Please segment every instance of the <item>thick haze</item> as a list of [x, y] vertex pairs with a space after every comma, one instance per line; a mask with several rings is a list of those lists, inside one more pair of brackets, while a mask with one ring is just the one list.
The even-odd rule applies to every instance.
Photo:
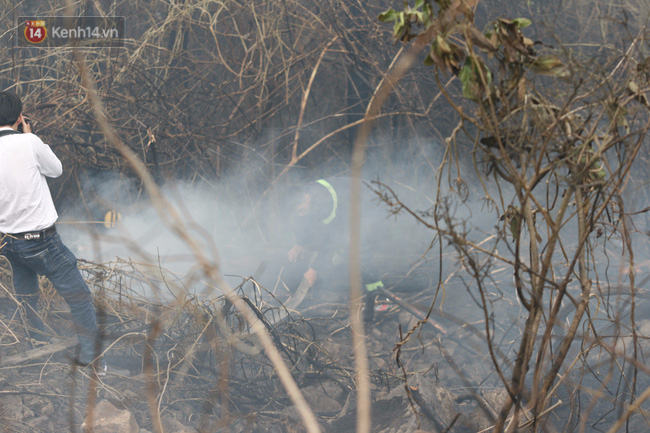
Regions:
[[[291, 208], [297, 203], [298, 188], [273, 187], [264, 195], [253, 195], [250, 185], [258, 185], [259, 179], [245, 179], [234, 176], [231, 180], [224, 179], [208, 183], [169, 182], [162, 187], [163, 192], [207, 257], [219, 265], [229, 284], [236, 287], [244, 278], [252, 275], [268, 290], [285, 290], [280, 280], [284, 278], [287, 284], [297, 285], [295, 272], [299, 276], [307, 269], [289, 265], [286, 254], [295, 241], [294, 232], [311, 229], [294, 226], [301, 220], [292, 218]], [[184, 287], [191, 293], [200, 293], [205, 287], [200, 283], [202, 272], [186, 243], [164, 223], [136, 182], [104, 174], [83, 180], [85, 202], [59, 205], [59, 228], [64, 240], [79, 258], [99, 263], [111, 262], [117, 259], [128, 260], [148, 266], [151, 274], [169, 273], [168, 281], [178, 280], [179, 291]], [[431, 244], [436, 234], [403, 211], [397, 216], [391, 214], [388, 206], [368, 188], [366, 182], [361, 189], [369, 204], [362, 209], [363, 232], [372, 235], [373, 256], [387, 284], [422, 290], [435, 285], [438, 277], [439, 243]], [[435, 200], [435, 187], [407, 170], [401, 170], [400, 178], [389, 178], [385, 169], [369, 161], [364, 177], [366, 181], [379, 180], [395, 191], [404, 204], [417, 211], [430, 210]], [[472, 219], [465, 227], [472, 228], [469, 238], [479, 241], [493, 233], [498, 216], [485, 210], [479, 196], [472, 192], [471, 199], [464, 204], [447, 191], [450, 201], [450, 211], [457, 225]], [[346, 262], [329, 275], [320, 275], [317, 286], [325, 290], [344, 294], [348, 291]], [[115, 227], [104, 227], [104, 216], [111, 209], [122, 214]], [[451, 273], [456, 267], [452, 253], [447, 248], [445, 273]], [[429, 158], [433, 159], [440, 149], [434, 142]], [[304, 184], [307, 179], [293, 181], [295, 185]], [[348, 196], [344, 190], [343, 196], [347, 202]]]

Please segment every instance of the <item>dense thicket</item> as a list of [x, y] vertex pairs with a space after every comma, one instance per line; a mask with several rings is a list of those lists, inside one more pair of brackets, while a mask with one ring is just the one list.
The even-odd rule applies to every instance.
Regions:
[[[158, 178], [217, 179], [229, 170], [255, 172], [255, 179], [272, 180], [288, 163], [300, 167], [296, 171], [311, 177], [346, 171], [357, 122], [361, 119], [371, 99], [401, 47], [391, 42], [390, 29], [376, 19], [386, 7], [385, 2], [338, 1], [312, 2], [163, 1], [153, 0], [130, 2], [85, 1], [74, 3], [75, 14], [125, 16], [126, 38], [123, 48], [84, 50], [107, 109], [111, 124]], [[75, 194], [77, 176], [84, 171], [111, 170], [128, 174], [128, 170], [95, 125], [69, 49], [18, 48], [14, 27], [20, 15], [66, 15], [65, 7], [57, 4], [6, 3], [3, 20], [2, 87], [17, 90], [23, 97], [41, 135], [56, 148], [68, 169], [60, 187], [68, 194]], [[533, 20], [536, 39], [553, 44], [559, 40], [605, 64], [639, 29], [644, 5], [640, 1], [603, 5], [580, 1], [546, 3], [493, 1], [480, 3], [476, 14], [479, 25], [486, 25], [497, 16], [525, 16]], [[371, 143], [372, 156], [389, 171], [396, 161], [408, 161], [409, 170], [422, 163], [421, 154], [433, 155], [429, 148], [448, 135], [456, 120], [442, 102], [434, 78], [420, 65], [411, 70], [384, 106]]]
[[[193, 1], [166, 2], [153, 0], [132, 2], [85, 2], [74, 9], [78, 13], [126, 16], [126, 39], [122, 48], [83, 49], [111, 122], [123, 140], [137, 153], [160, 181], [172, 178], [217, 180], [233, 170], [261, 180], [272, 180], [290, 163], [309, 176], [325, 175], [345, 170], [356, 128], [353, 124], [361, 119], [374, 92], [399, 48], [390, 41], [389, 32], [375, 19], [382, 9], [380, 2], [283, 2]], [[63, 15], [63, 9], [41, 4], [33, 8], [24, 3], [5, 8], [2, 85], [18, 91], [25, 100], [27, 112], [34, 118], [38, 133], [53, 145], [68, 170], [61, 186], [68, 194], [77, 189], [74, 179], [83, 171], [111, 170], [128, 174], [123, 161], [98, 132], [69, 49], [17, 48], [12, 23], [20, 14]], [[431, 101], [435, 89], [429, 76], [410, 77], [383, 110], [377, 141], [386, 163], [397, 153], [416, 154], [408, 141], [421, 134], [432, 136], [443, 115], [432, 112]]]
[[[541, 2], [489, 1], [420, 1], [438, 21], [416, 26], [415, 12], [401, 2], [359, 1], [153, 1], [76, 3], [75, 13], [125, 15], [127, 32], [124, 48], [80, 49], [95, 80], [110, 123], [161, 184], [170, 180], [212, 184], [227, 179], [243, 179], [256, 199], [273, 183], [348, 173], [357, 131], [397, 61], [422, 39], [428, 45], [381, 104], [367, 143], [367, 172], [380, 180], [405, 178], [429, 198], [429, 209], [410, 209], [390, 187], [377, 187], [395, 213], [408, 213], [431, 229], [432, 250], [441, 273], [439, 281], [421, 292], [433, 310], [444, 317], [447, 288], [470, 296], [453, 325], [479, 342], [469, 350], [451, 336], [427, 340], [422, 320], [401, 334], [395, 360], [408, 384], [414, 370], [400, 351], [425, 354], [420, 358], [445, 359], [449, 365], [444, 385], [466, 389], [474, 397], [489, 388], [503, 390], [503, 397], [489, 418], [499, 429], [584, 431], [600, 423], [615, 431], [630, 419], [643, 426], [640, 409], [650, 393], [643, 331], [649, 328], [642, 299], [648, 298], [638, 261], [645, 256], [647, 189], [648, 76], [647, 1], [640, 0], [603, 3], [583, 0]], [[120, 152], [101, 134], [70, 49], [17, 48], [12, 22], [20, 15], [64, 14], [56, 5], [5, 4], [1, 86], [20, 92], [40, 134], [63, 159], [67, 174], [54, 186], [59, 200], [87, 194], [83, 179], [103, 176], [136, 178]], [[396, 36], [411, 44], [394, 43], [392, 24], [381, 23], [377, 17], [389, 7], [412, 15], [412, 26]], [[143, 190], [136, 188], [122, 201], [135, 201]], [[428, 57], [435, 69], [422, 64], [430, 46], [436, 52]], [[468, 361], [458, 368], [458, 354]]]

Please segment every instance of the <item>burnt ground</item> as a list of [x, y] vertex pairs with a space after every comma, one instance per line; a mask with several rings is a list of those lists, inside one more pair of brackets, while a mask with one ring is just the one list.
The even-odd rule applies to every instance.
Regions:
[[[158, 415], [164, 431], [295, 432], [304, 430], [298, 413], [241, 319], [221, 301], [213, 303], [190, 299], [183, 304], [165, 306], [128, 297], [108, 298], [96, 292], [105, 337], [106, 355], [109, 373], [97, 378], [89, 368], [76, 368], [72, 362], [74, 339], [66, 306], [43, 279], [42, 315], [53, 331], [53, 344], [37, 345], [28, 340], [10, 290], [0, 293], [0, 344], [0, 425], [6, 432], [83, 431], [85, 418], [91, 413], [96, 418], [94, 431], [118, 431], [155, 432]], [[456, 381], [457, 390], [448, 389], [452, 382], [442, 378], [457, 376], [441, 356], [440, 343], [448, 347], [448, 356], [472, 358], [471, 348], [456, 334], [459, 344], [445, 344], [447, 330], [442, 326], [421, 328], [399, 352], [402, 369], [396, 361], [396, 344], [418, 320], [381, 296], [377, 301], [374, 321], [367, 326], [373, 397], [373, 431], [397, 432], [434, 429], [451, 423], [458, 413], [465, 414], [455, 421], [458, 426], [471, 420], [471, 413], [481, 410], [476, 402], [465, 399], [462, 380]], [[346, 300], [342, 294], [329, 293], [307, 297], [299, 314], [269, 328], [324, 432], [355, 431], [356, 421], [354, 366]], [[224, 313], [231, 328], [240, 333], [238, 344], [228, 345], [214, 323], [219, 313]], [[271, 319], [274, 309], [257, 297], [249, 296], [252, 305]], [[405, 371], [409, 380], [409, 388], [404, 385]]]
[[[25, 432], [84, 431], [92, 423], [94, 432], [304, 432], [300, 417], [243, 320], [221, 299], [206, 300], [188, 296], [181, 302], [166, 304], [142, 300], [126, 290], [116, 293], [116, 286], [129, 287], [141, 277], [114, 270], [109, 279], [102, 269], [92, 269], [90, 276], [102, 322], [109, 373], [98, 378], [88, 369], [78, 369], [71, 364], [73, 337], [68, 312], [47, 281], [43, 280], [43, 317], [52, 330], [55, 343], [38, 348], [27, 339], [4, 273], [0, 300], [0, 432]], [[444, 305], [444, 316], [436, 307], [428, 324], [421, 326], [412, 314], [384, 297], [379, 297], [373, 322], [366, 326], [371, 375], [373, 432], [477, 432], [490, 427], [505, 395], [484, 341], [483, 313], [462, 286], [448, 284], [435, 303]], [[253, 286], [240, 292], [261, 315], [324, 432], [354, 432], [356, 425], [356, 390], [346, 296], [341, 293], [323, 291], [312, 293], [290, 319], [274, 324], [272, 318], [278, 310], [278, 302]], [[604, 431], [620, 413], [621, 386], [607, 385], [611, 395], [598, 401], [586, 399], [602, 386], [604, 370], [593, 369], [590, 373], [600, 381], [573, 372], [558, 394], [556, 414], [552, 420], [558, 431], [574, 431], [580, 422], [574, 402], [587, 406], [594, 420], [585, 431]], [[502, 293], [495, 293], [493, 322], [499, 339], [496, 346], [502, 354], [512, 354], [518, 345], [520, 307]], [[433, 298], [432, 291], [408, 291], [398, 292], [401, 299], [426, 312]], [[102, 278], [102, 288], [112, 281], [110, 297], [92, 277]], [[225, 337], [220, 326], [226, 326], [235, 334]], [[646, 379], [639, 375], [637, 386], [642, 390]], [[650, 321], [641, 322], [641, 329], [650, 328]], [[644, 426], [642, 416], [631, 420]], [[592, 364], [604, 366], [602, 356]], [[83, 425], [90, 413], [95, 420]], [[585, 390], [579, 396], [576, 386]]]

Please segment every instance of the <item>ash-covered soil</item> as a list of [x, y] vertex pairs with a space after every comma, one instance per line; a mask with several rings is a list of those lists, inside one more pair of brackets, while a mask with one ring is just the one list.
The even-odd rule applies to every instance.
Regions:
[[[40, 346], [28, 340], [6, 273], [0, 276], [0, 432], [15, 432], [109, 432], [268, 432], [289, 433], [306, 431], [300, 415], [278, 379], [274, 369], [242, 317], [224, 299], [189, 296], [164, 304], [140, 299], [126, 289], [137, 281], [149, 281], [135, 272], [99, 269], [88, 273], [102, 324], [108, 373], [97, 377], [91, 368], [76, 368], [71, 361], [75, 342], [66, 306], [43, 279], [42, 316], [52, 331], [52, 343]], [[485, 314], [464, 288], [449, 284], [439, 293], [426, 325], [403, 306], [427, 313], [435, 295], [434, 289], [396, 292], [404, 306], [379, 295], [373, 321], [366, 325], [371, 384], [372, 432], [478, 432], [490, 428], [507, 395], [492, 360], [496, 356], [505, 372], [520, 341], [521, 307], [503, 292], [494, 292], [490, 328], [494, 342], [492, 355], [485, 344]], [[297, 312], [290, 312], [289, 318], [275, 324], [273, 318], [280, 310], [280, 300], [290, 296], [280, 290], [271, 296], [251, 283], [239, 291], [263, 321], [324, 432], [355, 432], [357, 391], [347, 297], [344, 292], [311, 291]], [[625, 381], [602, 376], [616, 371], [603, 367], [604, 354], [595, 352], [565, 375], [553, 399], [553, 423], [564, 431], [575, 431], [585, 410], [594, 429], [610, 426], [618, 418], [623, 387], [612, 387]], [[611, 395], [588, 401], [607, 379]], [[638, 314], [648, 310], [646, 298], [638, 297], [636, 306]], [[638, 321], [639, 336], [647, 335], [650, 320]], [[644, 429], [643, 416], [633, 416], [628, 425]], [[648, 385], [647, 375], [638, 374], [636, 386], [641, 389]], [[639, 340], [639, 357], [649, 348], [647, 342]], [[580, 345], [571, 348], [579, 358]], [[617, 339], [621, 347], [631, 341]], [[606, 332], [603, 322], [594, 324]]]
[[[66, 308], [44, 280], [43, 317], [53, 332], [51, 344], [37, 345], [28, 340], [10, 290], [0, 296], [1, 339], [0, 378], [0, 424], [5, 432], [82, 431], [92, 425], [94, 432], [304, 432], [301, 417], [278, 380], [271, 365], [241, 319], [223, 303], [189, 300], [185, 303], [163, 306], [127, 298], [107, 299], [96, 293], [104, 330], [108, 373], [97, 377], [92, 369], [75, 367], [71, 361], [75, 342]], [[381, 296], [376, 303], [374, 321], [366, 325], [372, 388], [373, 432], [407, 432], [445, 428], [453, 423], [458, 431], [473, 431], [478, 426], [487, 427], [502, 395], [490, 391], [490, 384], [496, 384], [496, 378], [477, 361], [480, 340], [469, 331], [438, 321], [435, 327], [426, 325], [407, 337], [419, 320]], [[307, 297], [302, 310], [281, 323], [267, 325], [324, 432], [354, 432], [356, 423], [356, 384], [346, 297], [333, 294]], [[216, 323], [223, 316], [234, 333], [229, 343]], [[272, 316], [270, 304], [250, 299], [267, 318]], [[425, 301], [427, 296], [403, 295], [416, 301]], [[482, 383], [481, 390], [468, 388], [466, 383]], [[476, 390], [482, 395], [480, 402], [473, 396]], [[452, 367], [445, 356], [456, 361]], [[461, 378], [454, 369], [463, 369]]]

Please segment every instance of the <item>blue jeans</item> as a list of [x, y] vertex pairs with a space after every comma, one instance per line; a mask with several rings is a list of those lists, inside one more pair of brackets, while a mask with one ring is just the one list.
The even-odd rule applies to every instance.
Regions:
[[59, 236], [56, 232], [40, 240], [30, 240], [16, 239], [9, 236], [5, 237], [2, 252], [7, 258], [12, 267], [14, 288], [17, 296], [25, 307], [27, 318], [31, 325], [39, 331], [43, 331], [43, 325], [37, 313], [37, 305], [40, 293], [38, 275], [44, 275], [50, 280], [57, 291], [64, 299], [70, 308], [73, 322], [80, 344], [80, 348], [77, 361], [83, 364], [89, 364], [99, 353], [99, 337], [96, 314], [91, 293], [78, 268], [76, 257], [62, 242]]

